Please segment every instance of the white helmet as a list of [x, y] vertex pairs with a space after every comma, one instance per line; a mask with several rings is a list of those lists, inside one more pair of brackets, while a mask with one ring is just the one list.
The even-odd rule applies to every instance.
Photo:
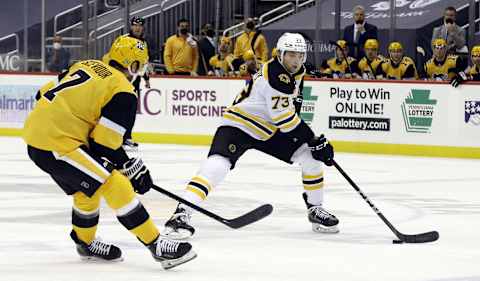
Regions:
[[305, 54], [304, 58], [303, 63], [305, 63], [307, 54], [306, 55], [307, 50], [307, 46], [306, 42], [304, 38], [301, 34], [297, 33], [287, 33], [289, 32], [285, 33], [278, 39], [276, 47], [278, 52], [279, 56], [278, 56], [281, 63], [283, 63], [283, 58], [285, 51], [287, 51], [300, 52]]

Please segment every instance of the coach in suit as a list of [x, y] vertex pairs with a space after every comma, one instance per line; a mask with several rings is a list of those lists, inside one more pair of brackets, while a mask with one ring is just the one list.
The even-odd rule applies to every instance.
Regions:
[[364, 44], [367, 39], [378, 39], [378, 31], [377, 27], [369, 23], [365, 22], [365, 10], [363, 6], [356, 6], [353, 10], [354, 19], [355, 23], [346, 27], [344, 31], [343, 39], [346, 41], [349, 48], [349, 52], [348, 56], [355, 57], [358, 61], [365, 55], [363, 49]]
[[456, 24], [456, 17], [457, 13], [455, 7], [447, 7], [444, 12], [444, 23], [440, 26], [434, 28], [432, 38], [432, 42], [436, 39], [445, 39], [447, 43], [447, 51], [450, 53], [468, 53], [468, 50], [466, 46], [466, 39], [465, 30]]

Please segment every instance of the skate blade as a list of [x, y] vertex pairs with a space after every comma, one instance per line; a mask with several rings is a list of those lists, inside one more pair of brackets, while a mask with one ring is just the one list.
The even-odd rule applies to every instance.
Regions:
[[97, 257], [91, 256], [80, 256], [80, 259], [85, 262], [98, 263], [112, 263], [121, 262], [125, 259], [122, 257], [120, 257], [116, 259], [108, 260]]
[[312, 224], [312, 230], [317, 233], [321, 233], [334, 234], [339, 232], [337, 225], [329, 227], [319, 224], [314, 224], [316, 223]]
[[164, 269], [167, 270], [182, 264], [192, 260], [197, 257], [197, 254], [192, 250], [191, 250], [181, 257], [176, 259], [159, 261]]
[[175, 230], [171, 228], [165, 228], [161, 235], [167, 238], [174, 240], [188, 240], [191, 236], [192, 238], [192, 234], [190, 231], [183, 229], [179, 229]]

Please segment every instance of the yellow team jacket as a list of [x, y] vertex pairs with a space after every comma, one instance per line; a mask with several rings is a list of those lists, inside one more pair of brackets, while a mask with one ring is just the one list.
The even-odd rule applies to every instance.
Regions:
[[164, 60], [168, 73], [172, 74], [177, 71], [180, 72], [188, 72], [197, 71], [198, 63], [198, 47], [193, 47], [188, 43], [186, 39], [178, 35], [171, 35], [167, 40], [165, 44], [164, 56]]
[[432, 58], [425, 63], [425, 72], [428, 79], [434, 79], [447, 80], [452, 79], [456, 74], [452, 71], [457, 68], [457, 62], [458, 56], [452, 55], [448, 55], [443, 62], [439, 62]]
[[[340, 62], [334, 57], [324, 61], [323, 62], [320, 69], [323, 74], [331, 75], [335, 74], [339, 76], [340, 78], [344, 76], [346, 73], [350, 71], [348, 67], [347, 62], [345, 59]], [[348, 57], [347, 59], [351, 69], [353, 73], [351, 74], [357, 73], [358, 75], [358, 64], [356, 59], [352, 57]]]
[[[240, 35], [237, 39], [235, 44], [234, 53], [234, 58], [242, 58], [243, 54], [248, 50], [252, 50], [252, 40], [256, 32], [252, 31], [253, 32], [245, 32]], [[256, 39], [255, 43], [253, 50], [257, 58], [263, 62], [266, 62], [268, 59], [268, 48], [266, 40], [262, 33]]]
[[358, 66], [360, 73], [363, 76], [361, 77], [366, 76], [370, 79], [375, 79], [376, 77], [377, 70], [378, 66], [386, 59], [382, 56], [379, 56], [371, 61], [370, 61], [366, 58], [368, 57], [364, 57], [359, 61]]
[[220, 55], [216, 55], [210, 58], [209, 63], [213, 68], [218, 69], [222, 72], [223, 75], [227, 75], [228, 73], [233, 71], [233, 68], [231, 64], [234, 59], [233, 55], [231, 54], [226, 54], [228, 55], [220, 59]]
[[397, 66], [391, 59], [387, 59], [382, 63], [380, 68], [377, 74], [382, 75], [388, 79], [401, 80], [406, 78], [410, 78], [417, 79], [418, 77], [417, 71], [415, 66], [415, 62], [410, 57], [404, 56]]
[[[27, 144], [39, 149], [58, 152], [62, 155], [72, 151], [83, 145], [88, 145], [90, 137], [97, 143], [112, 149], [118, 149], [123, 141], [123, 136], [126, 131], [131, 129], [121, 125], [113, 118], [102, 117], [102, 111], [116, 95], [133, 95], [127, 98], [135, 97], [132, 103], [117, 109], [110, 109], [110, 111], [117, 111], [121, 114], [126, 115], [127, 111], [135, 113], [137, 105], [133, 86], [120, 71], [97, 60], [87, 60], [78, 62], [71, 66], [69, 70], [59, 75], [59, 81], [53, 81], [44, 85], [37, 94], [37, 102], [33, 110], [29, 115], [24, 125], [23, 138]], [[132, 127], [134, 121], [130, 120]]]
[[476, 81], [480, 81], [480, 70], [478, 66], [474, 65], [470, 66], [466, 73], [469, 77], [469, 79]]

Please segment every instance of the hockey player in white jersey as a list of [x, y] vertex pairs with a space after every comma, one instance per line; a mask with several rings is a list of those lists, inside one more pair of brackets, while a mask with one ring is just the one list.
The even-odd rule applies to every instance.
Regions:
[[[301, 175], [304, 189], [303, 198], [306, 204], [308, 220], [312, 223], [312, 228], [315, 232], [338, 233], [338, 219], [322, 207], [324, 197], [323, 164], [330, 166], [334, 155], [333, 148], [324, 136], [316, 137], [311, 129], [299, 116], [301, 106], [303, 82], [307, 47], [304, 38], [299, 33], [285, 33], [279, 38], [277, 45], [278, 55], [261, 68], [231, 106], [224, 113], [222, 121], [215, 134], [208, 157], [186, 187], [183, 197], [191, 202], [198, 204], [205, 200], [210, 192], [223, 180], [244, 152], [250, 149], [256, 149], [288, 163], [299, 163], [302, 171]], [[186, 206], [179, 203], [175, 212], [165, 225], [166, 229], [163, 234], [175, 239], [182, 239], [192, 236], [196, 230], [190, 223], [192, 211]]]

